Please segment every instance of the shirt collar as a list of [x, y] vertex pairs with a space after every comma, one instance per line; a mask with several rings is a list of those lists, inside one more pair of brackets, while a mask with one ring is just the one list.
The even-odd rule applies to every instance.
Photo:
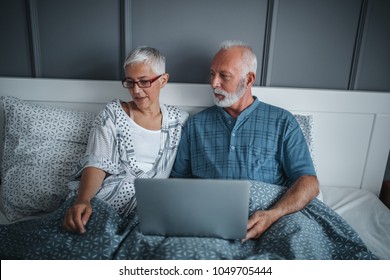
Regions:
[[[260, 102], [256, 96], [253, 96], [254, 100], [252, 104], [247, 108], [245, 110], [241, 112], [237, 119], [237, 121], [240, 121], [246, 119], [260, 104]], [[236, 122], [236, 120], [232, 117], [221, 107], [219, 107], [217, 106], [219, 114], [220, 114], [227, 120], [232, 122]]]

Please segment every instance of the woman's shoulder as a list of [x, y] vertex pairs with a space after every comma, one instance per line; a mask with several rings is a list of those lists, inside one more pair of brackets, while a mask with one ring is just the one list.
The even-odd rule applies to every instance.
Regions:
[[102, 124], [102, 123], [106, 123], [107, 120], [115, 121], [122, 110], [121, 105], [121, 100], [117, 99], [113, 99], [104, 106], [97, 116], [95, 122]]
[[119, 99], [114, 99], [107, 103], [106, 103], [105, 107], [102, 109], [101, 113], [106, 114], [112, 115], [116, 115], [121, 114], [123, 110], [122, 107], [122, 103], [124, 103], [124, 101], [122, 101]]
[[179, 120], [184, 123], [188, 118], [189, 117], [189, 113], [186, 111], [177, 107], [172, 105], [162, 104], [162, 107], [167, 111], [169, 119], [172, 120]]
[[121, 103], [123, 102], [119, 99], [113, 99], [105, 105], [105, 109], [109, 109], [111, 110], [121, 108]]

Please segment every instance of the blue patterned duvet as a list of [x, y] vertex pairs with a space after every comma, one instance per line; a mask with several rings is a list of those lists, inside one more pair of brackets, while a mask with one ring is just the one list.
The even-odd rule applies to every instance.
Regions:
[[[154, 259], [308, 259], [376, 259], [376, 256], [369, 251], [357, 234], [340, 216], [323, 203], [316, 199], [299, 212], [285, 216], [279, 220], [257, 240], [251, 240], [242, 244], [239, 240], [235, 241], [216, 238], [145, 236], [139, 232], [137, 213], [123, 219], [108, 205], [97, 199], [92, 200], [94, 212], [87, 226], [87, 232], [83, 235], [68, 233], [62, 229], [62, 219], [67, 208], [72, 204], [73, 200], [69, 199], [57, 210], [45, 218], [19, 222], [12, 225], [0, 225], [0, 259]], [[285, 191], [283, 187], [257, 182], [252, 184], [251, 190], [250, 213], [256, 210], [269, 208]]]

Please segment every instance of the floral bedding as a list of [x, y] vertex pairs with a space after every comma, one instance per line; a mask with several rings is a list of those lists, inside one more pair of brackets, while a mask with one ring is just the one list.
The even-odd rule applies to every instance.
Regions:
[[[7, 259], [114, 259], [263, 259], [373, 259], [377, 258], [365, 245], [356, 232], [335, 212], [319, 200], [315, 199], [301, 211], [285, 216], [279, 220], [258, 239], [242, 243], [238, 240], [228, 240], [217, 238], [149, 236], [143, 235], [139, 230], [138, 214], [134, 211], [130, 216], [120, 217], [114, 209], [96, 198], [92, 200], [94, 212], [88, 224], [86, 233], [82, 235], [67, 232], [62, 229], [62, 220], [65, 212], [74, 200], [70, 198], [51, 214], [43, 218], [18, 222], [7, 225], [0, 225], [0, 259]], [[249, 215], [259, 209], [267, 209], [285, 192], [286, 188], [260, 182], [252, 182]]]

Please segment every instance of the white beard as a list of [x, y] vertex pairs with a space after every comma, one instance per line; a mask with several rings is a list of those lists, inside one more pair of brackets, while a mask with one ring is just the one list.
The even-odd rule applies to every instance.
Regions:
[[[239, 100], [241, 99], [245, 92], [245, 89], [244, 80], [241, 80], [237, 88], [236, 92], [229, 93], [221, 89], [217, 88], [213, 90], [213, 96], [214, 102], [217, 106], [222, 107], [229, 107], [231, 106]], [[220, 99], [215, 96], [215, 94], [221, 95], [225, 97], [221, 99]]]

